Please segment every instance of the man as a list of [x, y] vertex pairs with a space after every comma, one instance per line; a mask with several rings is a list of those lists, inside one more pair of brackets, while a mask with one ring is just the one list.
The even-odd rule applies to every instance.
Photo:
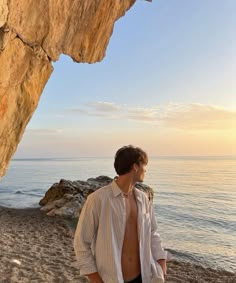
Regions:
[[130, 145], [123, 147], [118, 150], [115, 156], [114, 166], [118, 176], [112, 183], [104, 187], [89, 195], [81, 213], [77, 227], [74, 240], [74, 247], [81, 275], [87, 275], [91, 283], [132, 283], [159, 283], [164, 282], [164, 277], [166, 273], [166, 253], [162, 247], [160, 237], [157, 231], [157, 226], [152, 206], [147, 197], [146, 194], [135, 188], [135, 182], [143, 182], [148, 158], [146, 153], [141, 149]]

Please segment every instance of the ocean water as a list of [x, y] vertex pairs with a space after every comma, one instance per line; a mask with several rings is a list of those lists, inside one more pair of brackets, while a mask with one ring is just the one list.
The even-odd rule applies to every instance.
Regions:
[[[170, 252], [174, 258], [210, 267], [236, 272], [236, 158], [222, 158], [216, 157], [206, 158], [172, 158], [152, 158], [148, 164], [145, 182], [154, 189], [154, 207], [160, 231], [164, 245]], [[62, 178], [72, 180], [85, 180], [91, 177], [96, 177], [100, 175], [115, 176], [112, 158], [80, 158], [76, 159], [20, 159], [12, 161], [7, 174], [0, 182], [0, 205], [10, 207], [37, 207], [39, 201], [51, 185]]]

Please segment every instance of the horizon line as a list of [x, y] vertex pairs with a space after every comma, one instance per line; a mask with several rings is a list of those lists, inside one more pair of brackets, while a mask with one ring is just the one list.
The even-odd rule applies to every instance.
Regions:
[[[76, 157], [24, 157], [12, 158], [12, 161], [23, 160], [36, 160], [42, 159], [40, 160], [65, 159], [83, 159], [81, 158], [91, 159], [96, 158], [94, 159], [110, 158], [114, 158], [114, 156], [78, 156]], [[165, 158], [234, 158], [232, 159], [236, 158], [236, 155], [166, 155], [150, 156], [149, 154], [149, 159], [156, 158], [160, 158], [158, 159]]]

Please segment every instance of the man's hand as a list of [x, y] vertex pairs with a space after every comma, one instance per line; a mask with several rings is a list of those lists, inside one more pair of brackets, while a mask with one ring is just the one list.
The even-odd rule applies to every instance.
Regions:
[[89, 279], [91, 283], [104, 283], [101, 278], [98, 272], [94, 273], [92, 273], [87, 275], [87, 276]]
[[167, 270], [166, 260], [164, 259], [161, 259], [157, 260], [158, 263], [161, 267], [163, 271], [164, 277], [166, 276]]

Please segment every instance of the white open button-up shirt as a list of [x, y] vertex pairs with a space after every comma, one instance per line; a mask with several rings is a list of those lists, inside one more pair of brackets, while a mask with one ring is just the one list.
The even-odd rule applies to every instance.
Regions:
[[[81, 275], [85, 275], [91, 273], [98, 272], [105, 283], [124, 283], [121, 266], [121, 255], [126, 224], [126, 213], [125, 200], [122, 192], [114, 180], [111, 184], [99, 189], [90, 195], [88, 197], [81, 213], [77, 227], [74, 240], [74, 247]], [[160, 236], [157, 230], [157, 226], [152, 205], [147, 198], [146, 194], [137, 189], [134, 189], [135, 196], [137, 201], [138, 211], [138, 229], [141, 266], [142, 282], [147, 283], [158, 283], [164, 282], [162, 269], [156, 261], [159, 259], [166, 259], [167, 254], [162, 247]]]

